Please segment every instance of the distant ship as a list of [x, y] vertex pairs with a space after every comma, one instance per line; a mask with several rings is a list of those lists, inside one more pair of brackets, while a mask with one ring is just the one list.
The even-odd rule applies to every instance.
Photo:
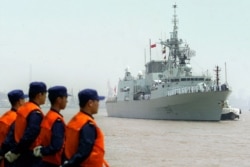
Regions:
[[111, 117], [131, 118], [146, 119], [171, 120], [186, 120], [209, 121], [218, 121], [221, 119], [222, 109], [220, 104], [224, 102], [230, 94], [231, 90], [227, 82], [224, 84], [219, 84], [218, 69], [217, 69], [217, 78], [213, 81], [211, 76], [207, 74], [193, 75], [190, 61], [191, 57], [195, 55], [194, 51], [190, 49], [188, 45], [184, 44], [183, 40], [178, 38], [177, 24], [176, 5], [173, 5], [174, 10], [173, 21], [173, 32], [170, 33], [170, 39], [160, 41], [159, 44], [161, 45], [163, 54], [168, 47], [168, 58], [166, 57], [162, 60], [150, 60], [145, 66], [145, 72], [140, 72], [137, 77], [133, 77], [127, 67], [124, 78], [119, 81], [117, 92], [117, 95], [107, 98], [106, 103], [107, 114]]

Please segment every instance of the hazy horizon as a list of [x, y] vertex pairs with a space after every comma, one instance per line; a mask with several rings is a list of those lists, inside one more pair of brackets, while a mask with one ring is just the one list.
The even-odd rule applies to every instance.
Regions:
[[[145, 56], [149, 61], [149, 38], [153, 44], [169, 37], [169, 33], [173, 28], [172, 19], [174, 14], [172, 5], [177, 4], [177, 10], [179, 38], [188, 43], [191, 49], [196, 50], [196, 55], [191, 61], [194, 73], [204, 73], [208, 70], [210, 74], [214, 76], [214, 69], [217, 64], [221, 69], [221, 83], [225, 82], [225, 62], [227, 66], [227, 81], [234, 91], [229, 99], [232, 105], [244, 105], [248, 108], [250, 93], [248, 73], [245, 67], [249, 66], [250, 54], [248, 47], [250, 40], [250, 25], [247, 21], [250, 16], [249, 7], [250, 1], [244, 0], [239, 1], [213, 0], [180, 0], [170, 1], [158, 0], [154, 1], [148, 0], [133, 0], [119, 1], [111, 0], [103, 1], [99, 0], [89, 1], [73, 0], [75, 1], [60, 0], [48, 1], [50, 0], [38, 1], [30, 0], [20, 1], [16, 0], [10, 1], [2, 0], [0, 4], [0, 53], [1, 57], [0, 68], [0, 75], [2, 79], [0, 85], [0, 92], [7, 92], [13, 89], [19, 89], [28, 90], [28, 86], [31, 81], [44, 81], [48, 87], [56, 85], [63, 85], [76, 95], [79, 90], [86, 88], [96, 88], [101, 95], [108, 95], [108, 82], [112, 88], [117, 87], [119, 78], [123, 78], [125, 68], [129, 66], [133, 76], [137, 76], [138, 71], [144, 70]], [[161, 48], [158, 46], [152, 50], [152, 59], [162, 60]]]

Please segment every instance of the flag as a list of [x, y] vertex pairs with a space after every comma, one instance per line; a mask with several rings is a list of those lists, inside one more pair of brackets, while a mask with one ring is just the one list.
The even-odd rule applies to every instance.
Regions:
[[155, 48], [156, 46], [156, 44], [152, 44], [151, 43], [150, 48]]
[[162, 52], [162, 54], [165, 54], [166, 52], [166, 47], [163, 47]]

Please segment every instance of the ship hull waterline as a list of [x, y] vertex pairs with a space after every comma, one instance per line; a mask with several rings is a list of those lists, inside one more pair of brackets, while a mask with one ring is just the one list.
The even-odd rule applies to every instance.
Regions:
[[125, 101], [107, 101], [106, 106], [107, 112], [109, 117], [129, 118], [144, 119], [169, 120], [179, 120], [202, 121], [219, 121], [221, 117], [222, 110], [220, 102], [226, 100], [229, 95], [232, 91], [213, 91], [211, 92], [201, 92], [168, 96], [147, 100]]

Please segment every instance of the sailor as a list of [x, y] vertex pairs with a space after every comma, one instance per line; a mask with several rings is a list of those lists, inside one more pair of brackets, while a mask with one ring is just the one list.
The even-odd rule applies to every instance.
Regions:
[[15, 139], [16, 143], [17, 143], [15, 147], [5, 154], [5, 158], [10, 162], [12, 162], [16, 161], [15, 167], [30, 167], [34, 164], [36, 164], [40, 162], [41, 158], [34, 157], [33, 154], [33, 149], [36, 145], [37, 141], [37, 136], [39, 135], [40, 129], [40, 125], [42, 121], [43, 117], [43, 113], [41, 109], [40, 110], [40, 105], [44, 104], [46, 99], [46, 94], [47, 90], [46, 88], [46, 84], [42, 82], [32, 82], [29, 86], [29, 101], [27, 102], [17, 110], [17, 115], [15, 123], [14, 134]]
[[5, 112], [0, 119], [0, 157], [1, 161], [0, 166], [3, 167], [9, 167], [13, 165], [14, 164], [9, 163], [5, 158], [3, 161], [4, 154], [13, 148], [15, 144], [14, 135], [13, 136], [14, 130], [14, 122], [16, 119], [16, 113], [17, 109], [25, 103], [25, 98], [29, 97], [27, 96], [29, 95], [25, 95], [22, 90], [16, 89], [17, 90], [13, 90], [8, 93], [8, 98], [11, 105], [11, 109]]
[[33, 152], [36, 157], [42, 157], [42, 161], [40, 165], [36, 165], [38, 166], [45, 167], [58, 167], [60, 166], [62, 161], [61, 159], [62, 155], [65, 136], [64, 137], [65, 129], [65, 125], [63, 116], [60, 113], [61, 110], [65, 109], [67, 102], [67, 98], [69, 95], [65, 86], [55, 86], [48, 89], [48, 97], [51, 104], [51, 107], [49, 111], [48, 111], [41, 124], [41, 130], [39, 136], [40, 145], [34, 148]]
[[89, 89], [84, 89], [78, 93], [80, 111], [71, 119], [67, 125], [66, 132], [66, 137], [64, 154], [66, 159], [61, 167], [78, 167], [82, 166], [95, 167], [103, 167], [103, 165], [107, 167], [109, 166], [104, 159], [104, 137], [103, 133], [96, 123], [92, 115], [97, 113], [99, 105], [99, 100], [104, 100], [105, 96], [98, 96], [97, 90]]

